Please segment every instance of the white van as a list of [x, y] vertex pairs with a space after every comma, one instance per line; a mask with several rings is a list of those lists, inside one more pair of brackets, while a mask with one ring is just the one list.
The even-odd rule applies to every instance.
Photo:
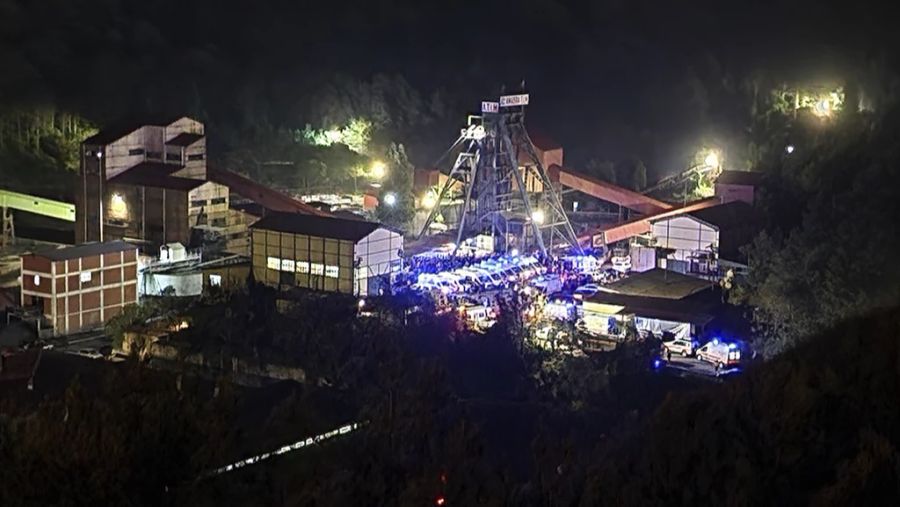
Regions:
[[719, 369], [729, 366], [734, 366], [739, 364], [741, 359], [741, 351], [736, 343], [727, 343], [714, 339], [706, 344], [696, 351], [696, 356], [698, 360], [707, 362], [716, 365]]

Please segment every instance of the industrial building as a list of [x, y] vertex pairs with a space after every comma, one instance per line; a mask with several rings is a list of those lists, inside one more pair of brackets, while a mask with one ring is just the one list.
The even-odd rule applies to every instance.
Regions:
[[[249, 256], [249, 236], [247, 226], [267, 211], [286, 211], [328, 215], [299, 201], [228, 171], [208, 169], [204, 124], [186, 117], [175, 117], [108, 128], [82, 142], [80, 187], [76, 193], [76, 243], [125, 239], [140, 245], [144, 251], [152, 252], [161, 245], [171, 243], [194, 246], [218, 242], [222, 251]], [[232, 193], [262, 210], [254, 215], [231, 207]]]
[[718, 276], [721, 270], [730, 268], [747, 269], [747, 260], [739, 249], [748, 244], [759, 230], [760, 223], [758, 215], [751, 205], [741, 200], [736, 200], [731, 202], [695, 210], [680, 215], [667, 217], [651, 221], [651, 240], [658, 250], [662, 250], [659, 261], [661, 267], [675, 271], [705, 276]]
[[401, 269], [402, 235], [377, 223], [367, 221], [315, 216], [297, 213], [270, 213], [252, 225], [252, 271], [257, 281], [283, 289], [296, 287], [357, 295], [372, 295], [389, 292], [392, 277]]
[[664, 332], [682, 340], [702, 335], [713, 319], [722, 300], [710, 289], [714, 286], [709, 282], [675, 272], [658, 269], [654, 269], [646, 272], [634, 274], [627, 278], [611, 284], [596, 294], [587, 298], [583, 304], [583, 323], [588, 330], [606, 336], [622, 337], [627, 327], [631, 327], [643, 335], [652, 334], [660, 338]]
[[82, 142], [80, 188], [76, 195], [76, 243], [128, 239], [152, 247], [171, 242], [189, 244], [193, 227], [225, 228], [228, 211], [229, 188], [207, 180], [205, 132], [203, 124], [185, 116], [140, 124], [133, 124], [106, 129]]
[[111, 318], [119, 314], [124, 306], [137, 302], [138, 248], [134, 245], [120, 240], [101, 243], [88, 243], [76, 246], [33, 253], [21, 256], [21, 304], [23, 308], [37, 308], [43, 318], [52, 328], [55, 335], [71, 333], [100, 327]]

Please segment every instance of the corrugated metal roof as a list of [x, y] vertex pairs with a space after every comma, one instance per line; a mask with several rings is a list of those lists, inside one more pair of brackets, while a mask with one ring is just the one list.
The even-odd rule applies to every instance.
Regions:
[[118, 121], [106, 127], [96, 134], [84, 140], [81, 144], [88, 145], [98, 145], [105, 146], [128, 135], [144, 126], [154, 126], [163, 127], [171, 124], [184, 117], [183, 115], [171, 116], [146, 116], [139, 119], [127, 119]]
[[45, 258], [54, 261], [74, 259], [103, 254], [131, 250], [136, 250], [138, 247], [130, 243], [120, 240], [100, 243], [98, 242], [86, 243], [74, 246], [57, 249], [44, 250], [33, 253], [32, 255]]
[[134, 185], [183, 191], [189, 191], [205, 183], [203, 180], [170, 176], [174, 172], [180, 170], [183, 166], [156, 162], [146, 161], [138, 164], [117, 175], [108, 181], [113, 184]]
[[682, 322], [688, 322], [701, 325], [706, 324], [713, 320], [712, 309], [711, 305], [690, 299], [683, 299], [679, 300], [663, 298], [617, 294], [600, 292], [585, 299], [586, 302], [625, 307], [623, 313], [630, 313], [639, 317]]
[[609, 284], [607, 288], [624, 295], [639, 296], [672, 299], [681, 299], [695, 293], [712, 287], [712, 282], [677, 272], [656, 268], [644, 272], [634, 273], [621, 280]]
[[320, 237], [352, 241], [358, 241], [382, 226], [378, 223], [359, 220], [353, 220], [330, 217], [322, 217], [299, 213], [290, 213], [276, 212], [267, 215], [250, 226], [255, 229], [261, 229]]

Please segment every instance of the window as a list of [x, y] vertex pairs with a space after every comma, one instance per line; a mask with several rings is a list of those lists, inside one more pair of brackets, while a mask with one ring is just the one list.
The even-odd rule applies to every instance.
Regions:
[[33, 282], [35, 286], [40, 286], [40, 281], [41, 279], [39, 275], [34, 275], [33, 278]]
[[310, 266], [309, 262], [303, 261], [297, 261], [296, 264], [296, 271], [299, 273], [305, 274], [310, 272]]
[[86, 283], [91, 282], [92, 278], [92, 273], [88, 271], [84, 272], [80, 272], [80, 280], [82, 283]]
[[267, 268], [270, 269], [275, 270], [279, 270], [280, 268], [280, 259], [275, 257], [268, 257], [267, 260]]
[[211, 205], [222, 204], [226, 203], [226, 198], [222, 197], [220, 198], [214, 198], [209, 201]]
[[166, 160], [169, 161], [181, 161], [181, 155], [178, 153], [174, 153], [168, 152], [166, 155]]
[[130, 149], [129, 151], [129, 156], [143, 155], [146, 151], [142, 148], [138, 148], [134, 149]]
[[189, 161], [194, 161], [203, 160], [204, 158], [204, 154], [200, 153], [201, 154], [192, 154], [187, 157]]
[[211, 226], [216, 227], [224, 227], [226, 224], [226, 219], [224, 218], [215, 218], [211, 220]]
[[162, 153], [160, 152], [148, 152], [150, 151], [146, 152], [146, 157], [149, 159], [161, 160], [162, 158]]
[[209, 282], [210, 286], [217, 286], [215, 287], [221, 286], [222, 282], [222, 276], [217, 274], [210, 274], [209, 277]]
[[325, 269], [325, 276], [327, 277], [334, 278], [338, 278], [339, 274], [339, 268], [338, 266], [328, 265]]
[[198, 199], [200, 200], [191, 200], [190, 202], [190, 206], [193, 207], [201, 207], [205, 205], [206, 205], [207, 201], [202, 199]]
[[315, 263], [311, 263], [311, 274], [316, 275], [322, 276], [324, 273], [324, 266], [323, 264]]
[[290, 259], [282, 259], [281, 262], [281, 270], [283, 271], [290, 272], [294, 272], [295, 268], [295, 261]]

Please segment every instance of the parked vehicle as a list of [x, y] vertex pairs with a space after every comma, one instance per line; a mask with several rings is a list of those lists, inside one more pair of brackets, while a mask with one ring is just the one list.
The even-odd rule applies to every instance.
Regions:
[[685, 357], [693, 356], [697, 349], [699, 343], [691, 340], [683, 339], [674, 339], [663, 343], [663, 348], [666, 355], [672, 355], [676, 354]]
[[600, 286], [596, 284], [586, 284], [577, 288], [572, 295], [577, 299], [582, 300], [587, 297], [593, 296], [600, 291]]
[[715, 365], [720, 369], [729, 366], [733, 366], [739, 364], [741, 359], [741, 351], [736, 343], [725, 343], [715, 338], [696, 351], [696, 356], [698, 360], [710, 363]]

